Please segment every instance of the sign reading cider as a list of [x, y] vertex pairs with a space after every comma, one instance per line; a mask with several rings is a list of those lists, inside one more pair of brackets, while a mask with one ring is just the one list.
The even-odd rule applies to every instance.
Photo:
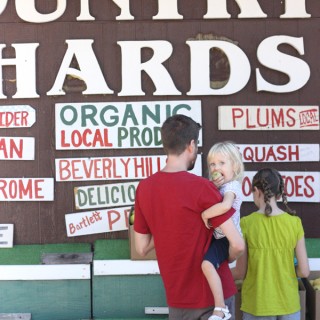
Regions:
[[[56, 118], [56, 150], [69, 149], [109, 149], [132, 148], [159, 148], [162, 146], [160, 134], [160, 129], [163, 122], [169, 117], [175, 114], [184, 114], [191, 117], [200, 124], [201, 122], [201, 101], [149, 101], [147, 102], [122, 102], [118, 103], [114, 102], [88, 103], [68, 103], [56, 104], [55, 108]], [[202, 145], [202, 138], [200, 133], [199, 144]]]

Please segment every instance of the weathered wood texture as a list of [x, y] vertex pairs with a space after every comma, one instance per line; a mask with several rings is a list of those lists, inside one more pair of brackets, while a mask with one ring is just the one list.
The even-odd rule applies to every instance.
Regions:
[[[119, 9], [112, 1], [95, 0], [90, 1], [91, 13], [97, 20], [82, 22], [76, 21], [79, 11], [80, 1], [68, 1], [66, 12], [61, 18], [51, 23], [37, 24], [24, 22], [17, 16], [13, 0], [8, 2], [7, 7], [0, 17], [0, 43], [8, 46], [3, 51], [3, 57], [12, 57], [14, 52], [10, 45], [16, 43], [40, 43], [37, 52], [37, 92], [41, 98], [27, 99], [12, 99], [15, 92], [15, 70], [11, 67], [3, 67], [4, 90], [8, 98], [0, 101], [0, 105], [28, 104], [37, 111], [37, 123], [30, 128], [10, 129], [0, 129], [0, 136], [28, 136], [36, 138], [36, 152], [34, 161], [1, 161], [0, 177], [55, 177], [55, 158], [115, 156], [154, 154], [162, 154], [162, 149], [140, 150], [93, 150], [59, 151], [55, 150], [55, 123], [54, 108], [56, 103], [77, 102], [155, 101], [157, 100], [198, 99], [202, 100], [203, 120], [203, 146], [200, 151], [203, 155], [203, 175], [206, 176], [205, 156], [212, 144], [218, 141], [231, 140], [241, 144], [320, 143], [319, 131], [265, 131], [256, 133], [248, 131], [218, 131], [218, 105], [319, 105], [319, 89], [320, 75], [319, 70], [320, 4], [318, 0], [307, 1], [307, 11], [313, 15], [311, 19], [279, 19], [284, 10], [284, 2], [266, 0], [260, 2], [263, 9], [268, 15], [268, 19], [238, 19], [239, 9], [235, 2], [229, 0], [228, 9], [231, 15], [231, 19], [204, 20], [203, 16], [206, 12], [206, 1], [180, 1], [179, 12], [184, 16], [184, 20], [168, 21], [153, 21], [151, 17], [157, 14], [157, 1], [130, 1], [131, 14], [136, 18], [132, 21], [116, 21], [115, 17], [119, 14]], [[238, 93], [228, 96], [209, 96], [191, 97], [186, 94], [190, 89], [190, 53], [185, 41], [200, 33], [226, 37], [237, 42], [250, 60], [252, 74], [246, 87]], [[67, 238], [64, 215], [68, 213], [76, 212], [74, 201], [74, 187], [80, 186], [75, 182], [55, 182], [54, 195], [56, 199], [52, 202], [0, 202], [0, 223], [13, 223], [15, 228], [14, 237], [14, 244], [32, 244], [78, 242], [93, 242], [98, 239], [108, 238], [126, 238], [129, 234], [125, 231], [72, 238]], [[153, 96], [154, 86], [147, 76], [143, 76], [143, 88], [147, 95], [139, 97], [121, 97], [117, 95], [121, 90], [121, 52], [117, 42], [131, 40], [167, 40], [173, 45], [172, 57], [165, 63], [177, 88], [182, 92], [182, 96]], [[283, 94], [274, 94], [263, 92], [256, 92], [256, 86], [254, 70], [260, 66], [256, 53], [258, 45], [267, 37], [280, 34], [303, 38], [305, 50], [303, 60], [307, 62], [311, 70], [311, 76], [307, 84], [301, 89], [295, 92]], [[65, 96], [47, 96], [47, 92], [52, 88], [66, 50], [66, 39], [94, 39], [93, 48], [109, 86], [114, 90], [115, 94], [86, 96], [81, 93], [82, 88], [76, 81], [66, 80], [69, 91]], [[319, 237], [320, 213], [319, 203], [294, 203], [293, 205], [302, 219], [307, 237]], [[320, 171], [319, 162], [299, 163], [270, 163], [282, 171]], [[37, 1], [38, 11], [49, 12], [55, 10], [55, 1]], [[254, 171], [266, 165], [262, 163], [248, 163], [245, 170]], [[242, 210], [244, 215], [254, 210], [254, 204], [244, 203]], [[274, 80], [283, 81], [280, 75], [262, 70]], [[98, 182], [90, 181], [80, 185], [93, 185]]]

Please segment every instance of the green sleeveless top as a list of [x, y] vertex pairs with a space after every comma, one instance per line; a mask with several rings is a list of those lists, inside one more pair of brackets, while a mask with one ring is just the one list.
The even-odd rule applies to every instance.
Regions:
[[298, 240], [304, 236], [304, 232], [300, 218], [285, 213], [275, 216], [268, 217], [260, 213], [255, 212], [241, 219], [241, 227], [248, 251], [248, 264], [247, 273], [242, 285], [241, 295], [242, 299], [241, 310], [256, 316], [267, 316], [284, 315], [294, 313], [300, 311], [300, 304], [298, 288], [298, 282], [294, 265], [294, 250]]

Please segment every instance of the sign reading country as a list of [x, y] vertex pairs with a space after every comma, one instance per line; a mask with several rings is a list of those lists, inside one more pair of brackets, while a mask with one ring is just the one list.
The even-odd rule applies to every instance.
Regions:
[[[56, 137], [56, 150], [79, 149], [110, 149], [133, 148], [162, 148], [160, 130], [163, 122], [169, 117], [175, 114], [183, 114], [192, 118], [197, 122], [201, 124], [201, 101], [146, 101], [144, 102], [111, 102], [89, 103], [60, 103], [55, 105]], [[202, 134], [200, 130], [199, 146], [202, 146]]]

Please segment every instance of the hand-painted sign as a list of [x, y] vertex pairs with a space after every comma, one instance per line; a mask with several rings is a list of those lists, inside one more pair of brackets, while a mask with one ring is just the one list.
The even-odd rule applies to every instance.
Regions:
[[84, 235], [101, 233], [119, 231], [128, 229], [128, 217], [131, 207], [123, 207], [119, 208], [114, 208], [106, 210], [100, 210], [77, 213], [71, 213], [65, 215], [66, 227], [68, 237], [71, 237]]
[[[184, 114], [189, 116], [199, 123], [201, 123], [201, 101], [147, 101], [145, 102], [124, 102], [78, 103], [70, 103], [56, 104], [55, 108], [56, 130], [56, 149], [109, 149], [132, 148], [158, 148], [162, 147], [160, 132], [161, 124], [170, 116], [176, 114]], [[200, 130], [199, 147], [203, 144]]]
[[89, 209], [105, 207], [113, 207], [131, 205], [134, 203], [136, 190], [139, 182], [128, 182], [130, 183], [109, 184], [79, 187], [74, 188], [75, 200], [76, 209]]
[[34, 124], [36, 120], [35, 111], [33, 108], [28, 105], [3, 105], [5, 106], [0, 106], [0, 128], [13, 128], [26, 127], [30, 127]]
[[35, 139], [31, 137], [0, 137], [0, 160], [34, 160], [35, 148]]
[[242, 144], [237, 144], [238, 147], [242, 155], [243, 162], [300, 162], [319, 161], [320, 157], [319, 144], [275, 144], [269, 145], [259, 144], [252, 144], [248, 145]]
[[219, 130], [319, 130], [319, 106], [232, 106], [228, 105], [226, 106], [219, 106], [218, 112], [219, 114], [219, 125], [218, 123]]
[[[320, 203], [320, 172], [292, 172], [286, 171], [280, 173], [284, 180], [285, 190], [289, 201], [294, 202], [311, 202]], [[242, 188], [244, 196], [244, 201], [253, 202], [252, 193], [252, 179], [256, 172], [250, 172], [245, 172], [243, 181]]]
[[13, 246], [13, 235], [14, 225], [12, 224], [0, 224], [0, 248], [12, 248]]
[[[80, 158], [73, 158], [55, 159], [56, 181], [78, 181], [101, 180], [136, 180], [145, 178], [161, 170], [165, 165], [167, 157], [163, 155], [157, 156], [143, 156], [121, 157]], [[195, 164], [194, 168], [191, 172], [198, 175], [202, 175], [201, 156], [198, 154], [198, 159]]]
[[54, 178], [0, 178], [0, 201], [54, 201]]

